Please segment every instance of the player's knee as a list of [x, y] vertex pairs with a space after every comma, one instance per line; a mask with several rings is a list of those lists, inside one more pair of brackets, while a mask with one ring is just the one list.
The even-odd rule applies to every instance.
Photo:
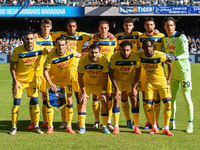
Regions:
[[30, 99], [30, 103], [28, 104], [33, 105], [37, 105], [38, 103], [38, 97], [33, 97]]
[[15, 98], [13, 104], [13, 105], [18, 106], [20, 106], [21, 100], [21, 98]]

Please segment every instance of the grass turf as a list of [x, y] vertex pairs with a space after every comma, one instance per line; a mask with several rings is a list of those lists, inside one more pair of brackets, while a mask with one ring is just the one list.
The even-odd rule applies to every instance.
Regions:
[[[133, 134], [133, 129], [126, 128], [126, 120], [123, 113], [121, 108], [120, 120], [119, 124], [121, 133], [118, 135], [109, 134], [111, 135], [101, 133], [101, 129], [92, 129], [91, 127], [94, 122], [94, 116], [92, 110], [92, 99], [88, 100], [87, 106], [87, 110], [86, 127], [87, 132], [83, 135], [76, 134], [72, 135], [67, 133], [64, 129], [60, 130], [58, 128], [60, 124], [61, 120], [60, 111], [55, 110], [54, 119], [54, 132], [51, 136], [44, 133], [43, 135], [39, 135], [26, 128], [30, 125], [29, 109], [28, 111], [29, 99], [27, 95], [25, 90], [21, 101], [20, 110], [18, 121], [18, 131], [16, 135], [12, 136], [8, 134], [11, 129], [11, 110], [13, 103], [11, 88], [12, 84], [11, 80], [11, 76], [9, 70], [9, 64], [0, 64], [0, 88], [1, 92], [0, 101], [1, 102], [0, 109], [0, 149], [193, 149], [199, 149], [200, 145], [200, 126], [199, 128], [200, 121], [199, 117], [200, 115], [200, 103], [198, 93], [200, 90], [199, 84], [200, 64], [191, 64], [192, 72], [192, 81], [193, 83], [192, 98], [194, 106], [194, 133], [190, 134], [185, 132], [186, 128], [187, 130], [188, 120], [186, 109], [186, 103], [185, 103], [180, 90], [178, 91], [177, 98], [176, 129], [177, 130], [171, 131], [176, 135], [173, 137], [162, 135], [162, 131], [160, 130], [159, 134], [153, 135], [149, 135], [150, 130], [144, 130], [142, 129], [146, 122], [142, 106], [142, 100], [140, 99], [141, 106], [140, 107], [140, 120], [139, 125], [143, 134], [139, 135]], [[73, 129], [76, 131], [80, 130], [76, 126], [78, 120], [76, 106], [76, 101], [73, 95], [74, 110], [73, 125]], [[162, 113], [163, 109], [163, 105], [162, 103], [160, 116], [159, 120], [159, 124], [162, 129], [163, 126], [163, 117]], [[40, 93], [39, 102], [40, 106], [42, 106], [41, 94]], [[41, 112], [40, 125], [41, 127], [42, 121], [42, 114]], [[47, 129], [41, 129], [46, 133]]]

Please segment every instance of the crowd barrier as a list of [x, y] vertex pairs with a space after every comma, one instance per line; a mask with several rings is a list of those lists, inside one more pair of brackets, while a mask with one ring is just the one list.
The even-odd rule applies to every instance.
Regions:
[[[200, 54], [191, 54], [190, 53], [189, 58], [190, 63], [200, 63]], [[0, 63], [10, 63], [10, 55], [4, 54], [0, 54]]]

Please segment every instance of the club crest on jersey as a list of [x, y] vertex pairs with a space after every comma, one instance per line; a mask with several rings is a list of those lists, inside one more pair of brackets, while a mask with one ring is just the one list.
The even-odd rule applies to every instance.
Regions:
[[131, 62], [131, 65], [134, 65], [134, 62]]
[[37, 53], [36, 51], [35, 56], [38, 56], [38, 52]]
[[112, 45], [111, 41], [110, 43], [109, 41], [109, 45]]
[[100, 67], [102, 66], [98, 66], [98, 69], [102, 68]]
[[80, 39], [78, 38], [80, 37], [76, 37], [76, 40]]
[[159, 41], [157, 40], [159, 39], [155, 39], [155, 42]]
[[70, 56], [68, 56], [67, 58], [69, 61], [70, 57]]
[[157, 61], [158, 60], [154, 59], [154, 63], [157, 63]]

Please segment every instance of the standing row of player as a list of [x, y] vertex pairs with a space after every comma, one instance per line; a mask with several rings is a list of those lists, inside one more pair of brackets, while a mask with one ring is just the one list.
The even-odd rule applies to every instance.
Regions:
[[[115, 35], [115, 39], [109, 32], [109, 23], [104, 20], [99, 22], [99, 29], [100, 33], [95, 36], [82, 32], [76, 32], [77, 25], [75, 20], [70, 19], [67, 23], [67, 32], [50, 32], [53, 23], [48, 19], [43, 19], [41, 25], [42, 33], [39, 34], [35, 45], [34, 37], [31, 33], [27, 33], [25, 37], [25, 44], [16, 48], [11, 56], [11, 72], [13, 79], [13, 85], [14, 103], [12, 111], [12, 129], [10, 134], [14, 135], [17, 130], [16, 125], [19, 112], [19, 107], [23, 90], [26, 87], [29, 97], [31, 97], [30, 104], [30, 113], [32, 124], [27, 128], [34, 129], [38, 133], [43, 133], [38, 125], [39, 121], [38, 89], [43, 92], [43, 123], [42, 127], [48, 127], [48, 134], [53, 133], [53, 108], [49, 106], [46, 101], [46, 88], [50, 88], [55, 92], [58, 86], [63, 87], [67, 87], [67, 106], [61, 110], [62, 122], [60, 128], [67, 126], [67, 133], [75, 133], [71, 127], [73, 114], [72, 93], [72, 87], [73, 87], [77, 100], [78, 117], [80, 122], [80, 129], [78, 133], [82, 134], [85, 132], [86, 104], [89, 94], [94, 92], [93, 99], [93, 110], [95, 117], [94, 129], [100, 127], [99, 114], [100, 111], [99, 98], [102, 104], [101, 113], [104, 133], [110, 133], [109, 129], [113, 129], [111, 122], [111, 116], [113, 111], [114, 125], [114, 129], [113, 134], [119, 134], [119, 117], [120, 109], [119, 105], [121, 100], [122, 107], [127, 121], [127, 127], [133, 127], [135, 134], [141, 134], [138, 126], [139, 122], [139, 98], [135, 90], [137, 86], [143, 93], [143, 106], [147, 120], [144, 129], [152, 128], [151, 134], [158, 133], [158, 121], [160, 110], [160, 98], [164, 103], [164, 129], [163, 134], [173, 135], [169, 130], [169, 120], [171, 115], [170, 129], [175, 129], [176, 94], [180, 84], [185, 99], [189, 108], [189, 123], [187, 132], [193, 132], [193, 105], [191, 99], [191, 76], [190, 65], [188, 59], [187, 40], [185, 36], [175, 31], [176, 21], [172, 18], [166, 18], [164, 24], [167, 34], [166, 38], [163, 33], [155, 33], [155, 23], [153, 18], [146, 18], [144, 25], [146, 32], [142, 34], [136, 31], [132, 31], [134, 27], [132, 18], [125, 18], [123, 27], [125, 31]], [[80, 58], [84, 52], [82, 50], [83, 42], [90, 40], [89, 49], [89, 54]], [[134, 126], [129, 115], [129, 110], [128, 95], [131, 101]], [[162, 64], [164, 61], [168, 66], [168, 78], [165, 77]], [[172, 102], [172, 116], [171, 111], [170, 79], [171, 80]], [[163, 46], [167, 55], [161, 52]], [[43, 77], [43, 63], [44, 65], [44, 74], [45, 80]], [[154, 111], [153, 109], [153, 101], [155, 101]], [[137, 52], [142, 48], [142, 52]], [[48, 54], [47, 47], [50, 51]], [[112, 102], [112, 94], [114, 99]], [[65, 121], [67, 117], [67, 125]], [[77, 72], [77, 65], [78, 67], [78, 75]], [[173, 71], [171, 70], [173, 64]], [[154, 112], [156, 116], [154, 119]], [[56, 47], [54, 48], [54, 42]]]

